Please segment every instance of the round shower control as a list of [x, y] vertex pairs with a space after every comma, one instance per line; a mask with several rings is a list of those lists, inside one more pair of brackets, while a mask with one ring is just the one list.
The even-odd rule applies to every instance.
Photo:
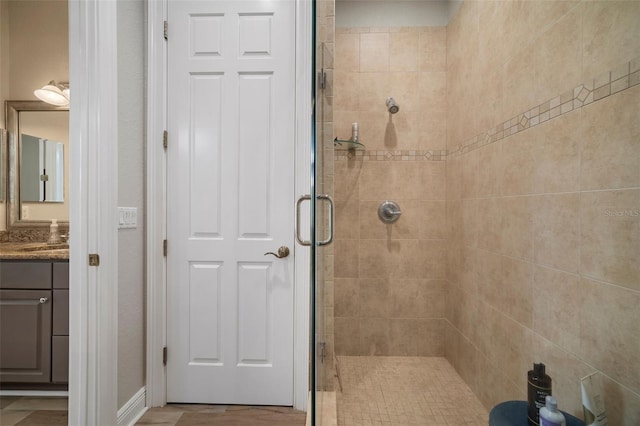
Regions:
[[378, 209], [378, 215], [380, 219], [383, 223], [390, 224], [396, 222], [399, 218], [402, 213], [399, 206], [396, 202], [387, 200], [382, 202]]

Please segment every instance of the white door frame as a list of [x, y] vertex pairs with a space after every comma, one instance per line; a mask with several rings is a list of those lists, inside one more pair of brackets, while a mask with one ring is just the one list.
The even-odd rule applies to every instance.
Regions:
[[[167, 124], [166, 108], [167, 98], [167, 54], [166, 43], [163, 36], [164, 22], [167, 18], [167, 0], [148, 1], [147, 80], [147, 290], [147, 407], [162, 406], [166, 404], [166, 376], [161, 353], [166, 344], [166, 260], [163, 256], [162, 243], [166, 236], [166, 157], [162, 142], [162, 136]], [[312, 37], [311, 4], [310, 0], [296, 0], [296, 116], [295, 191], [296, 197], [310, 193], [311, 148], [310, 144], [312, 108], [311, 77]], [[295, 250], [294, 341], [294, 407], [303, 410], [307, 409], [309, 364], [309, 296], [310, 277], [308, 248], [297, 245]], [[309, 216], [305, 214], [299, 225], [302, 229], [309, 229]], [[170, 22], [168, 32], [171, 37]], [[167, 354], [171, 357], [171, 347]]]
[[[117, 423], [117, 278], [118, 274], [117, 253], [117, 193], [118, 175], [117, 152], [117, 36], [116, 3], [97, 0], [71, 0], [69, 4], [69, 40], [70, 80], [73, 92], [70, 111], [70, 232], [72, 244], [70, 255], [69, 388], [68, 424], [73, 425], [113, 425]], [[88, 266], [88, 253], [97, 253], [100, 257], [100, 266]]]

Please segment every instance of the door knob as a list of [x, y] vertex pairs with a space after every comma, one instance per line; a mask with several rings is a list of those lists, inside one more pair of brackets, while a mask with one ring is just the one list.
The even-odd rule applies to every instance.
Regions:
[[272, 252], [268, 252], [263, 255], [272, 255], [278, 258], [287, 258], [290, 253], [290, 249], [286, 246], [280, 246], [277, 253]]

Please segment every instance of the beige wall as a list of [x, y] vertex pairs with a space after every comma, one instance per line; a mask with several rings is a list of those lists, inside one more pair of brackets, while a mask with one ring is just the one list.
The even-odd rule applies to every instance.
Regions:
[[8, 100], [38, 100], [33, 94], [34, 90], [53, 80], [60, 81], [69, 81], [68, 64], [69, 60], [68, 51], [68, 8], [66, 0], [35, 0], [31, 1], [9, 0], [9, 88], [6, 94]]
[[[336, 148], [335, 175], [336, 224], [335, 256], [335, 342], [337, 355], [415, 355], [440, 356], [444, 355], [445, 268], [445, 163], [441, 154], [445, 147], [446, 98], [445, 59], [446, 31], [444, 27], [418, 27], [374, 28], [337, 28], [334, 91], [335, 136], [341, 139], [350, 139], [352, 122], [359, 122], [359, 141], [367, 147], [365, 151], [350, 152]], [[395, 200], [404, 212], [394, 225], [382, 225], [377, 216], [378, 205], [384, 200]], [[385, 99], [392, 95], [400, 106], [400, 111], [392, 117], [386, 110]]]
[[145, 63], [145, 8], [143, 0], [118, 1], [117, 14], [118, 32], [118, 205], [125, 207], [137, 207], [137, 227], [133, 229], [122, 229], [118, 231], [118, 406], [120, 408], [136, 394], [145, 384], [145, 218], [145, 141], [144, 137], [145, 119], [144, 111]]
[[640, 425], [640, 204], [640, 85], [628, 88], [640, 80], [640, 1], [516, 2], [465, 2], [447, 29], [447, 84], [448, 88], [447, 137], [448, 304], [445, 355], [488, 408], [502, 400], [526, 398], [526, 373], [534, 362], [545, 362], [561, 409], [581, 416], [579, 378], [598, 370], [604, 379], [610, 425]]

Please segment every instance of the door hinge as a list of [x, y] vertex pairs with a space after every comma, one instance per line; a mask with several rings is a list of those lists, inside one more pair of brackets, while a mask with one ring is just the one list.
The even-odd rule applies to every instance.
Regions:
[[166, 239], [164, 240], [163, 241], [163, 256], [166, 257], [167, 255], [168, 247], [168, 243]]
[[167, 40], [168, 40], [168, 21], [164, 21], [164, 39]]
[[163, 132], [163, 148], [166, 150], [168, 147], [168, 133], [165, 129]]
[[326, 87], [326, 74], [323, 68], [322, 70], [318, 72], [318, 82], [317, 80], [318, 87], [319, 89], [324, 90]]
[[100, 259], [98, 254], [89, 254], [89, 266], [99, 266], [100, 263]]
[[163, 365], [166, 365], [167, 363], [167, 346], [163, 347], [162, 353]]
[[320, 357], [321, 363], [324, 363], [324, 361], [326, 354], [326, 342], [318, 342], [318, 350]]

